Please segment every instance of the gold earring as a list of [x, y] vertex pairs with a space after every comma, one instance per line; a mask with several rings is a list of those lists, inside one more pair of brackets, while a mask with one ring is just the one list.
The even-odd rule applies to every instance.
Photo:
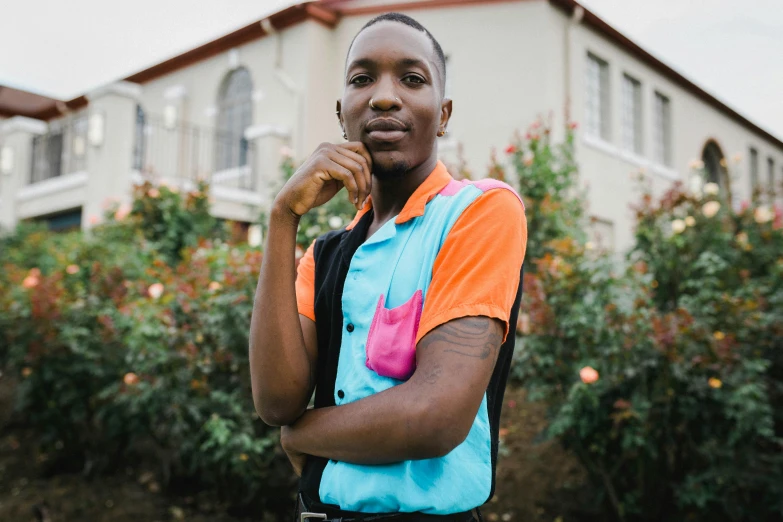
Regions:
[[437, 136], [440, 137], [444, 136], [446, 132], [444, 132], [446, 131], [442, 129], [438, 131]]

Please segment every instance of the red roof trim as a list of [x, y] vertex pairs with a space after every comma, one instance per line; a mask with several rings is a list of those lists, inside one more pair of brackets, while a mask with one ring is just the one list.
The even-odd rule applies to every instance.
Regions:
[[345, 16], [383, 13], [388, 12], [453, 7], [457, 7], [473, 5], [483, 5], [497, 3], [505, 3], [527, 1], [532, 0], [427, 0], [376, 5], [351, 7], [340, 9], [339, 5], [347, 0], [322, 0], [322, 3], [334, 8], [341, 14]]
[[[266, 36], [265, 32], [258, 21], [243, 27], [231, 33], [129, 76], [123, 80], [143, 84], [194, 64], [218, 55], [226, 51]], [[295, 25], [308, 19], [312, 19], [331, 28], [337, 24], [339, 17], [337, 13], [325, 7], [312, 3], [306, 3], [293, 6], [276, 13], [269, 17], [273, 27], [279, 30]]]

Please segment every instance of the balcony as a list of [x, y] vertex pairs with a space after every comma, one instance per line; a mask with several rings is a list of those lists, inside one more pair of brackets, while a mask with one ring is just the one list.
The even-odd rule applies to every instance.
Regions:
[[48, 133], [32, 138], [32, 157], [29, 184], [34, 184], [65, 175], [86, 171], [87, 136], [88, 120], [86, 115], [80, 115], [68, 121], [53, 123]]
[[200, 180], [208, 181], [211, 186], [231, 188], [255, 192], [257, 188], [254, 164], [256, 151], [254, 143], [249, 142], [244, 136], [226, 133], [185, 123], [167, 124], [161, 120], [146, 120], [142, 116], [137, 120], [133, 158], [133, 169], [140, 178], [175, 184], [194, 183]]
[[[97, 106], [89, 111], [71, 114], [58, 121], [36, 124], [17, 125], [11, 133], [3, 133], [4, 150], [18, 151], [15, 155], [6, 151], [3, 155], [3, 170], [11, 173], [0, 176], [0, 187], [5, 196], [0, 212], [0, 221], [10, 226], [19, 220], [81, 213], [85, 222], [99, 220], [106, 199], [125, 200], [130, 196], [131, 184], [147, 180], [189, 190], [202, 180], [210, 183], [213, 214], [224, 219], [252, 222], [265, 201], [259, 160], [265, 159], [271, 146], [246, 139], [243, 132], [227, 133], [186, 123], [145, 118], [140, 110], [135, 125], [115, 109]], [[256, 152], [264, 146], [264, 158]]]

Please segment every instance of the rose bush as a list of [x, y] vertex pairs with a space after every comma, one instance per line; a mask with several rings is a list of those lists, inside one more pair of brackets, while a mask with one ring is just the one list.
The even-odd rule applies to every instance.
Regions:
[[[511, 150], [531, 223], [528, 265], [518, 333], [522, 336], [514, 367], [514, 376], [535, 398], [549, 404], [550, 423], [546, 435], [555, 437], [576, 454], [592, 479], [598, 516], [622, 520], [767, 520], [783, 516], [783, 498], [778, 491], [783, 478], [783, 414], [780, 407], [783, 387], [783, 231], [775, 209], [747, 206], [735, 213], [715, 186], [693, 195], [677, 184], [658, 203], [646, 192], [637, 211], [636, 245], [622, 268], [578, 239], [581, 235], [546, 223], [573, 223], [584, 228], [584, 218], [568, 204], [552, 206], [549, 202], [571, 197], [562, 191], [574, 186], [575, 169], [564, 174], [573, 180], [548, 184], [546, 190], [534, 190], [539, 179], [552, 179], [571, 156], [570, 136], [561, 151], [536, 164], [541, 149], [554, 151], [541, 131], [513, 144]], [[542, 215], [530, 216], [533, 208]]]
[[[587, 224], [573, 151], [575, 124], [567, 126], [564, 143], [552, 143], [549, 126], [539, 121], [506, 149], [511, 169], [493, 160], [489, 174], [517, 185], [526, 205], [529, 230], [524, 299], [516, 330], [520, 337], [512, 372], [515, 381], [549, 406], [548, 434], [576, 453], [591, 478], [595, 512], [601, 520], [767, 520], [781, 518], [783, 399], [783, 211], [751, 203], [734, 211], [716, 186], [693, 192], [677, 184], [658, 202], [645, 193], [637, 210], [636, 245], [623, 268], [585, 242]], [[147, 184], [136, 189], [133, 205], [108, 207], [104, 223], [87, 233], [53, 234], [27, 223], [0, 240], [0, 363], [20, 376], [19, 415], [41, 434], [41, 444], [52, 463], [96, 472], [136, 457], [154, 457], [163, 481], [189, 479], [234, 503], [261, 510], [280, 499], [287, 510], [294, 476], [278, 447], [278, 431], [265, 427], [254, 412], [248, 379], [247, 338], [254, 289], [261, 261], [260, 251], [231, 241], [229, 231], [208, 215], [208, 195], [204, 185], [188, 193]], [[347, 224], [356, 212], [342, 193], [302, 220], [297, 241], [305, 249], [315, 236]], [[292, 159], [285, 158], [286, 179], [295, 171]]]
[[278, 430], [268, 428], [258, 419], [252, 403], [248, 367], [248, 330], [254, 292], [262, 256], [259, 250], [221, 240], [229, 233], [208, 214], [208, 195], [204, 185], [186, 194], [147, 184], [136, 188], [134, 203], [126, 212], [115, 206], [107, 210], [104, 223], [86, 233], [52, 234], [36, 226], [24, 225], [0, 244], [0, 344], [7, 371], [17, 371], [22, 380], [18, 393], [18, 415], [41, 435], [41, 447], [55, 469], [79, 469], [92, 473], [140, 458], [152, 459], [158, 467], [160, 481], [188, 482], [218, 492], [225, 501], [258, 509], [282, 500], [286, 509], [293, 480], [278, 446]]

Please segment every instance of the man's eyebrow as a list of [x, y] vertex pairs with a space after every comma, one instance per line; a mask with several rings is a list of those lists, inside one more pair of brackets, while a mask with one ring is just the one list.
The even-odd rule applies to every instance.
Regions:
[[419, 59], [409, 58], [401, 59], [399, 63], [407, 67], [419, 67], [423, 69], [429, 69], [427, 62]]
[[[356, 67], [371, 69], [377, 66], [377, 62], [370, 58], [360, 58], [353, 61], [349, 64], [347, 70]], [[398, 64], [407, 67], [419, 67], [426, 70], [428, 67], [427, 62], [414, 58], [404, 58], [398, 61]]]
[[376, 65], [375, 61], [369, 58], [360, 58], [353, 61], [348, 65], [347, 70], [355, 67], [367, 68], [368, 69], [372, 68]]

